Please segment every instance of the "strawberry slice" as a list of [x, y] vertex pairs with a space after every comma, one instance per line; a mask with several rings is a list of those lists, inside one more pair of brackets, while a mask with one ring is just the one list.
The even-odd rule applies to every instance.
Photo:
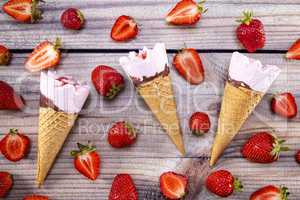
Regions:
[[164, 172], [160, 177], [160, 189], [162, 193], [166, 198], [171, 199], [180, 199], [184, 197], [187, 191], [188, 179], [186, 176], [172, 172]]
[[204, 80], [205, 75], [204, 74], [204, 70], [201, 59], [200, 58], [196, 50], [191, 48], [187, 48], [182, 50], [176, 55], [175, 56], [173, 60], [173, 64], [176, 69], [180, 75], [190, 83], [196, 85], [202, 83]]
[[16, 94], [14, 90], [10, 85], [3, 81], [0, 81], [0, 110], [22, 110], [25, 106], [25, 104], [22, 97]]
[[16, 20], [20, 22], [27, 23], [33, 23], [42, 18], [41, 14], [42, 14], [38, 7], [39, 0], [10, 0], [4, 4], [3, 7], [3, 11], [7, 14], [9, 15]]
[[283, 93], [276, 95], [273, 98], [271, 102], [271, 108], [273, 112], [283, 117], [288, 118], [293, 118], [297, 115], [298, 109], [297, 111], [297, 106], [295, 98], [292, 93], [286, 92], [287, 93]]
[[5, 158], [11, 161], [16, 162], [22, 159], [28, 154], [30, 146], [30, 140], [26, 135], [19, 133], [17, 129], [10, 129], [9, 133], [0, 141], [0, 150], [2, 154], [3, 154]]
[[11, 174], [7, 172], [0, 172], [0, 198], [2, 198], [6, 197], [6, 196], [11, 189], [13, 184], [13, 178]]
[[30, 195], [25, 197], [24, 196], [23, 200], [48, 200], [50, 199], [46, 196], [38, 195]]
[[201, 2], [197, 4], [195, 1], [191, 0], [181, 0], [180, 2], [176, 4], [176, 5], [168, 14], [166, 18], [166, 21], [171, 24], [176, 25], [193, 25], [197, 23], [200, 19], [201, 18], [201, 14], [205, 12], [207, 10], [203, 8], [203, 3], [206, 1], [201, 1]]
[[268, 185], [270, 186], [266, 186], [258, 190], [251, 195], [249, 200], [288, 200], [288, 194], [289, 196], [288, 188], [284, 187], [281, 187], [279, 188], [272, 185]]
[[27, 60], [25, 64], [25, 68], [29, 71], [32, 72], [36, 72], [41, 71], [41, 70], [55, 67], [59, 63], [60, 59], [60, 53], [59, 49], [61, 46], [61, 42], [59, 38], [57, 38], [55, 43], [54, 44], [48, 41], [45, 41], [39, 44], [30, 55]]
[[134, 183], [130, 175], [128, 174], [119, 174], [114, 178], [108, 200], [138, 200], [138, 194]]
[[122, 15], [116, 21], [112, 28], [111, 33], [111, 37], [113, 40], [121, 42], [122, 41], [127, 41], [131, 39], [135, 38], [138, 33], [138, 26], [134, 19], [132, 17], [128, 16]]
[[79, 151], [72, 151], [71, 154], [74, 158], [74, 165], [77, 170], [82, 174], [88, 178], [92, 180], [96, 180], [99, 175], [100, 163], [100, 157], [96, 151], [96, 150], [95, 146], [91, 146], [90, 144], [86, 145], [83, 145], [79, 143], [76, 145], [78, 145]]
[[286, 58], [289, 59], [293, 59], [300, 60], [300, 39], [298, 39], [288, 50], [288, 52], [286, 54]]

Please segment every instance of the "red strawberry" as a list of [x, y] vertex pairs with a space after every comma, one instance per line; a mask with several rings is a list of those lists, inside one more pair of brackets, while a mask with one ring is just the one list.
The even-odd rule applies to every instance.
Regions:
[[284, 93], [276, 95], [273, 98], [271, 102], [271, 108], [273, 112], [283, 117], [288, 118], [294, 118], [297, 114], [298, 110], [297, 109], [297, 105], [295, 99], [295, 98], [292, 93], [286, 92], [288, 93]]
[[118, 122], [113, 125], [110, 129], [108, 133], [108, 143], [112, 146], [116, 148], [120, 148], [129, 146], [132, 144], [136, 141], [137, 134], [135, 129], [134, 128], [130, 123], [122, 121], [123, 122]]
[[296, 162], [300, 164], [300, 150], [295, 154], [295, 158]]
[[21, 96], [17, 95], [14, 90], [10, 85], [5, 82], [0, 80], [0, 110], [20, 110], [24, 108], [25, 106], [25, 105]]
[[128, 16], [122, 15], [116, 21], [112, 28], [111, 33], [111, 37], [113, 40], [121, 42], [122, 41], [126, 41], [134, 38], [137, 36], [139, 29], [138, 31], [138, 26], [134, 19], [132, 17]]
[[196, 50], [191, 48], [186, 48], [188, 49], [184, 49], [181, 51], [176, 55], [175, 56], [173, 60], [173, 64], [176, 69], [180, 75], [184, 78], [191, 84], [199, 84], [203, 82], [205, 77], [204, 73], [204, 69], [200, 58]]
[[1, 45], [0, 46], [0, 65], [8, 65], [10, 61], [11, 57], [11, 53], [10, 52], [5, 46]]
[[258, 190], [251, 195], [249, 200], [288, 200], [288, 194], [289, 196], [288, 188], [284, 187], [281, 187], [279, 188], [272, 185], [268, 185], [270, 186], [266, 186]]
[[193, 25], [197, 23], [200, 19], [201, 18], [201, 14], [205, 12], [206, 11], [203, 7], [203, 3], [206, 1], [201, 1], [198, 5], [195, 1], [191, 0], [181, 0], [180, 2], [176, 4], [176, 5], [168, 14], [166, 18], [166, 21], [171, 24], [176, 25]]
[[257, 19], [253, 19], [253, 13], [251, 12], [244, 12], [244, 19], [238, 21], [242, 24], [237, 28], [236, 33], [239, 40], [247, 50], [247, 51], [251, 53], [256, 51], [256, 50], [264, 47], [266, 39], [265, 36], [264, 26], [262, 22], [261, 21]]
[[160, 188], [161, 192], [166, 198], [174, 200], [180, 199], [184, 197], [187, 192], [188, 182], [188, 177], [187, 177], [184, 175], [179, 174], [172, 172], [164, 172], [160, 177]]
[[289, 59], [295, 59], [299, 60], [300, 58], [300, 39], [298, 39], [288, 50], [288, 52], [286, 54], [286, 58]]
[[191, 117], [189, 121], [189, 126], [192, 133], [198, 136], [203, 135], [203, 134], [208, 132], [211, 126], [209, 117], [206, 113], [200, 112], [195, 112]]
[[25, 197], [24, 196], [23, 200], [48, 200], [50, 199], [46, 196], [38, 195], [30, 195]]
[[95, 68], [92, 72], [91, 78], [94, 85], [99, 94], [103, 96], [108, 99], [112, 99], [116, 97], [119, 92], [124, 88], [125, 84], [123, 76], [117, 71], [114, 69], [110, 67], [102, 65], [100, 65]]
[[77, 30], [81, 29], [83, 26], [85, 22], [84, 16], [83, 16], [82, 12], [78, 9], [72, 8], [68, 8], [70, 9], [65, 10], [62, 15], [61, 18], [61, 22], [64, 27], [68, 29]]
[[233, 175], [228, 171], [224, 170], [220, 170], [212, 173], [207, 177], [206, 182], [206, 186], [209, 191], [221, 197], [227, 197], [231, 195], [234, 191], [241, 192], [243, 188], [243, 187], [241, 183], [238, 179], [233, 177]]
[[242, 153], [243, 157], [250, 161], [260, 163], [271, 163], [278, 160], [281, 151], [287, 151], [288, 149], [287, 147], [283, 147], [282, 145], [285, 141], [286, 140], [281, 140], [279, 139], [275, 136], [267, 132], [259, 132], [261, 133], [256, 133], [252, 136], [249, 139], [244, 145], [242, 149]]
[[128, 174], [118, 174], [114, 179], [109, 196], [109, 200], [138, 200], [138, 194], [134, 183], [130, 175]]
[[25, 63], [25, 67], [28, 71], [32, 72], [36, 72], [41, 71], [41, 70], [55, 67], [59, 63], [61, 55], [59, 49], [61, 46], [61, 42], [59, 38], [57, 38], [55, 44], [52, 43], [48, 41], [45, 41], [39, 44], [30, 55]]
[[18, 161], [22, 159], [28, 154], [30, 147], [30, 140], [26, 135], [19, 133], [17, 129], [10, 129], [10, 131], [0, 142], [0, 150], [1, 152], [5, 157], [7, 159], [14, 162]]
[[96, 180], [100, 173], [99, 174], [100, 168], [100, 157], [96, 150], [95, 146], [87, 145], [83, 145], [79, 143], [76, 145], [78, 145], [79, 151], [72, 151], [71, 154], [74, 158], [74, 165], [77, 170], [82, 174], [88, 178], [92, 180]]
[[12, 175], [7, 172], [0, 172], [0, 198], [2, 198], [6, 197], [6, 196], [11, 189], [13, 184], [13, 179]]
[[20, 22], [27, 23], [33, 23], [37, 21], [42, 18], [41, 14], [42, 14], [38, 7], [39, 0], [10, 0], [3, 5], [3, 10], [5, 13], [9, 15], [16, 20]]

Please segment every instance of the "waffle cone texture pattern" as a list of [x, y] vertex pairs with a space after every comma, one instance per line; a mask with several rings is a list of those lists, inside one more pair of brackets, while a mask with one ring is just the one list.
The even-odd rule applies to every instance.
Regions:
[[172, 85], [171, 79], [169, 75], [163, 76], [165, 75], [160, 75], [152, 80], [142, 84], [137, 87], [138, 92], [143, 98], [146, 103], [169, 136], [172, 141], [183, 156], [185, 153], [185, 149], [179, 121], [177, 114], [176, 104], [174, 95]]
[[49, 107], [45, 108], [40, 106], [38, 142], [38, 153], [37, 170], [37, 174], [36, 181], [38, 186], [41, 186], [44, 182], [55, 160], [57, 155], [60, 151], [77, 118], [77, 114], [70, 114], [63, 112], [57, 111]]
[[229, 82], [227, 82], [224, 90], [224, 94], [220, 113], [219, 118], [217, 133], [215, 137], [214, 143], [212, 148], [210, 164], [211, 166], [215, 165], [219, 157], [223, 154], [224, 150], [228, 147], [230, 143], [237, 134], [244, 123], [250, 115], [261, 100], [264, 94], [241, 86], [237, 87], [233, 85]]

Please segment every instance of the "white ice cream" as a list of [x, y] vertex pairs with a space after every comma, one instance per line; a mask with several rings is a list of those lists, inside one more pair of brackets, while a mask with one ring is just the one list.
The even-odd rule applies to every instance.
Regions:
[[90, 88], [87, 84], [81, 83], [72, 79], [72, 77], [66, 76], [59, 76], [53, 71], [42, 71], [40, 79], [40, 88], [41, 94], [53, 102], [53, 104], [61, 110], [68, 113], [79, 113], [81, 110], [89, 94]]
[[262, 63], [258, 60], [253, 59], [246, 56], [240, 53], [236, 52], [234, 52], [232, 56], [230, 65], [229, 70], [229, 77], [234, 80], [239, 81], [240, 81], [246, 84], [252, 89], [256, 91], [265, 93], [278, 76], [282, 70], [277, 67], [278, 66], [270, 65], [262, 65]]
[[120, 63], [124, 70], [127, 74], [128, 76], [138, 78], [141, 82], [143, 79], [143, 77], [148, 77], [155, 76], [156, 74], [161, 72], [165, 70], [166, 65], [168, 65], [168, 59], [165, 46], [163, 43], [157, 43], [152, 50], [145, 47], [144, 48], [143, 50], [139, 51], [139, 53], [134, 52], [130, 52], [128, 56], [120, 58]]

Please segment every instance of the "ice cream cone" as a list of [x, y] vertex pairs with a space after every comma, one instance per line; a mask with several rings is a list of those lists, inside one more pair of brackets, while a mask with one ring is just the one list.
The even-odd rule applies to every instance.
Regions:
[[243, 87], [237, 87], [228, 82], [227, 81], [224, 92], [223, 100], [220, 113], [217, 133], [214, 142], [211, 155], [210, 166], [214, 165], [223, 152], [233, 139], [249, 116], [261, 100], [263, 96], [263, 93], [257, 92], [247, 88]]
[[77, 116], [76, 114], [69, 114], [64, 112], [56, 111], [50, 107], [46, 108], [41, 107], [40, 110], [39, 124], [38, 145], [37, 177], [36, 179], [38, 186], [41, 186], [46, 178], [56, 158], [73, 126]]
[[40, 90], [41, 94], [40, 99], [38, 143], [37, 173], [36, 180], [39, 187], [43, 184], [54, 162], [73, 126], [89, 94], [89, 87], [87, 84], [76, 81], [68, 76], [59, 76], [53, 71], [42, 71], [41, 74]]
[[264, 95], [276, 78], [277, 78], [281, 71], [277, 66], [269, 65], [264, 65], [258, 60], [249, 58], [237, 52], [233, 52], [229, 70], [229, 79], [226, 83], [224, 91], [217, 132], [212, 149], [210, 163], [211, 166], [215, 165], [218, 159], [233, 139], [238, 133], [244, 123], [262, 99]]
[[177, 115], [175, 98], [173, 92], [171, 80], [169, 75], [163, 76], [165, 75], [160, 75], [152, 80], [145, 83], [140, 84], [137, 88], [138, 92], [143, 98], [146, 103], [169, 136], [172, 141], [176, 146], [180, 153], [184, 155], [185, 154], [185, 150], [178, 117]]

